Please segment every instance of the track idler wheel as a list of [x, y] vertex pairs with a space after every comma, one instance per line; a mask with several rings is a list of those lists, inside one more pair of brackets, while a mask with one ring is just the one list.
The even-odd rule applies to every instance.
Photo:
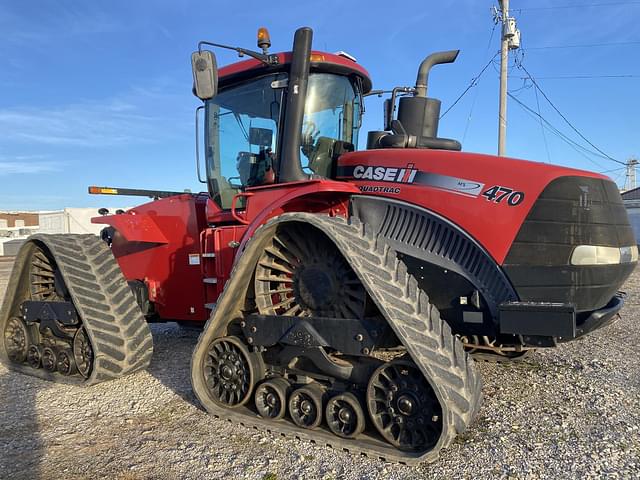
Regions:
[[53, 348], [49, 347], [45, 347], [42, 351], [42, 365], [45, 370], [52, 373], [57, 370], [58, 362], [57, 355]]
[[58, 352], [57, 365], [57, 371], [66, 376], [73, 375], [77, 371], [73, 353], [70, 349], [65, 349]]
[[259, 354], [250, 352], [243, 342], [235, 337], [223, 337], [215, 340], [209, 346], [204, 364], [206, 384], [210, 394], [215, 402], [226, 407], [234, 408], [245, 404], [251, 397], [254, 385], [264, 377], [264, 365]]
[[355, 438], [365, 429], [365, 415], [358, 399], [351, 393], [347, 392], [333, 397], [328, 401], [325, 412], [326, 421], [331, 432], [340, 437], [345, 438]]
[[35, 369], [41, 368], [42, 364], [42, 347], [38, 345], [31, 345], [28, 350], [27, 357], [27, 361], [28, 365]]
[[433, 389], [413, 362], [399, 360], [383, 364], [372, 375], [367, 388], [367, 402], [370, 416], [374, 425], [383, 438], [398, 449], [409, 451], [424, 451], [437, 443], [442, 431], [442, 409]]
[[11, 317], [7, 323], [4, 330], [4, 339], [6, 352], [10, 360], [16, 363], [23, 363], [27, 358], [30, 340], [29, 333], [27, 327], [23, 321], [16, 317]]
[[256, 388], [255, 395], [255, 406], [257, 411], [260, 416], [267, 419], [276, 420], [283, 418], [286, 412], [287, 402], [287, 395], [291, 387], [290, 383], [283, 378], [275, 378], [263, 382]]
[[297, 389], [291, 394], [288, 405], [290, 416], [294, 423], [300, 427], [308, 429], [315, 429], [320, 425], [323, 415], [323, 400], [325, 392], [323, 388], [316, 384], [310, 384]]
[[73, 342], [73, 358], [75, 366], [80, 374], [85, 378], [89, 377], [91, 372], [94, 358], [93, 350], [89, 339], [85, 329], [81, 327], [75, 334]]

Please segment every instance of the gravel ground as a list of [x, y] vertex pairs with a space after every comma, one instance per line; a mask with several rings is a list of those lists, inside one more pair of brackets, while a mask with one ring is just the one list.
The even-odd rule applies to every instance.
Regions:
[[[392, 465], [299, 441], [283, 439], [211, 417], [204, 412], [192, 394], [189, 381], [189, 360], [199, 332], [180, 329], [174, 324], [152, 326], [156, 352], [149, 371], [87, 389], [53, 384], [12, 373], [0, 365], [0, 479], [26, 478], [111, 478], [127, 480], [153, 478], [252, 478], [261, 479], [310, 478], [610, 478], [640, 478], [640, 324], [640, 271], [636, 271], [624, 288], [630, 293], [621, 321], [581, 341], [537, 353], [519, 364], [478, 364], [484, 378], [484, 404], [474, 425], [443, 454], [438, 462], [411, 467]], [[2, 272], [7, 273], [7, 262], [0, 262], [0, 298], [3, 293]]]

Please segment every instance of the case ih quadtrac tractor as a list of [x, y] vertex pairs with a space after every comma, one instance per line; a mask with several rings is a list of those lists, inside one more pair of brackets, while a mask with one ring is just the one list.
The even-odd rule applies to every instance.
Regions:
[[[270, 54], [267, 30], [258, 32], [259, 52], [203, 42], [192, 56], [195, 92], [204, 104], [204, 150], [207, 193], [143, 192], [159, 198], [130, 210], [93, 219], [107, 225], [101, 239], [91, 235], [32, 235], [17, 257], [0, 317], [1, 357], [11, 369], [52, 381], [91, 385], [145, 369], [152, 355], [152, 338], [147, 322], [164, 321], [205, 324], [192, 357], [192, 386], [203, 407], [216, 416], [264, 429], [407, 464], [432, 459], [471, 423], [481, 403], [481, 382], [471, 355], [511, 361], [530, 351], [577, 339], [613, 321], [624, 302], [617, 290], [637, 264], [636, 242], [615, 183], [600, 174], [537, 163], [462, 152], [458, 141], [437, 137], [440, 101], [426, 95], [431, 66], [455, 61], [458, 51], [435, 53], [421, 62], [415, 86], [395, 88], [385, 108], [385, 130], [369, 132], [366, 149], [356, 150], [364, 98], [373, 87], [367, 72], [348, 55], [311, 51], [312, 30], [302, 27], [295, 34], [292, 52]], [[234, 50], [252, 58], [217, 70], [214, 54], [201, 48], [205, 44]], [[91, 193], [136, 193], [92, 186]]]

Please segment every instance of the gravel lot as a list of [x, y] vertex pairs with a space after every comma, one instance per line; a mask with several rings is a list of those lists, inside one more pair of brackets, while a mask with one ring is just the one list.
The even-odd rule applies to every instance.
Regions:
[[[153, 325], [155, 355], [149, 371], [87, 389], [57, 385], [9, 372], [0, 365], [0, 479], [26, 478], [113, 478], [130, 480], [148, 478], [255, 478], [260, 479], [315, 478], [640, 478], [640, 272], [636, 271], [625, 287], [629, 294], [622, 320], [582, 341], [539, 352], [518, 365], [479, 364], [484, 380], [484, 403], [479, 416], [469, 431], [441, 455], [439, 462], [412, 467], [387, 464], [299, 441], [282, 439], [213, 418], [200, 408], [189, 387], [189, 360], [199, 332], [180, 329], [175, 324]], [[0, 259], [0, 299], [3, 295], [9, 263]]]

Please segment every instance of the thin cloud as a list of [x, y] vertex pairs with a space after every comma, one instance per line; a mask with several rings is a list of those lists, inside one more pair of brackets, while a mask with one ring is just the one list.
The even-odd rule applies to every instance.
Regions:
[[16, 45], [28, 44], [32, 46], [36, 44], [47, 45], [53, 38], [62, 38], [109, 33], [115, 33], [123, 30], [126, 25], [100, 10], [98, 6], [92, 3], [83, 4], [65, 5], [62, 1], [50, 4], [44, 3], [38, 6], [37, 13], [28, 16], [12, 11], [5, 5], [0, 7], [0, 27], [3, 31], [7, 42]]
[[39, 174], [60, 171], [64, 167], [64, 163], [60, 162], [35, 160], [34, 158], [40, 158], [37, 156], [32, 157], [26, 156], [22, 157], [18, 156], [13, 161], [8, 161], [0, 158], [0, 176], [14, 175], [17, 174]]
[[[33, 143], [62, 146], [91, 147], [102, 147], [152, 143], [172, 135], [176, 130], [177, 116], [181, 116], [185, 113], [181, 109], [176, 113], [168, 102], [162, 102], [162, 93], [158, 92], [152, 101], [139, 103], [142, 99], [131, 94], [124, 95], [101, 101], [95, 100], [88, 102], [45, 108], [19, 107], [0, 109], [0, 142], [21, 143]], [[175, 100], [173, 93], [168, 93], [165, 100]]]

